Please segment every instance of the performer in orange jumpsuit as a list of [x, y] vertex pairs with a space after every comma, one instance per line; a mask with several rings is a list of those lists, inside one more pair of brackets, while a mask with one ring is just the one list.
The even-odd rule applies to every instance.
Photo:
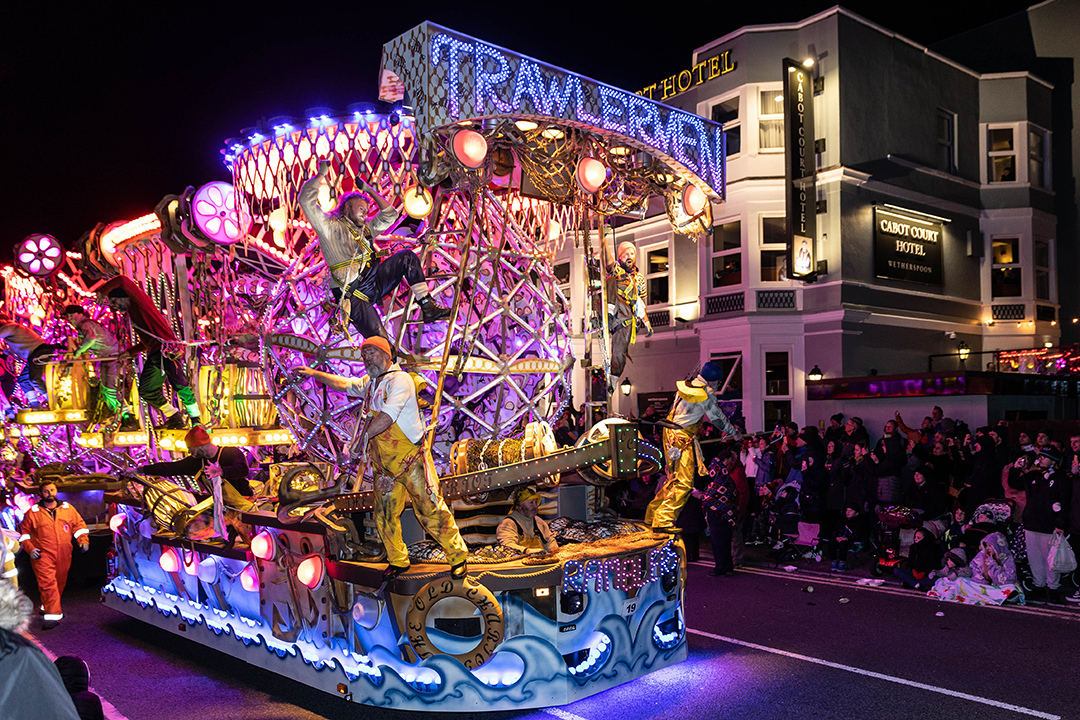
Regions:
[[43, 630], [53, 629], [63, 617], [60, 600], [66, 583], [72, 555], [72, 540], [77, 541], [84, 554], [89, 548], [88, 529], [79, 514], [69, 503], [57, 501], [57, 489], [55, 483], [46, 481], [41, 484], [39, 492], [41, 499], [26, 513], [20, 526], [22, 549], [30, 555], [39, 587], [44, 615]]

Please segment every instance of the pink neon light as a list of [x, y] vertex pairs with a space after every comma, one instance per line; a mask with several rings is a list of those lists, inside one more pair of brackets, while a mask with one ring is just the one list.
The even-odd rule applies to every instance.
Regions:
[[298, 580], [306, 586], [313, 589], [319, 585], [322, 579], [324, 569], [321, 558], [317, 556], [311, 556], [302, 561], [297, 568], [296, 573]]
[[273, 558], [274, 552], [273, 540], [267, 531], [263, 531], [252, 537], [250, 546], [251, 551], [254, 556], [263, 560], [269, 560]]
[[256, 592], [259, 587], [259, 581], [258, 574], [253, 565], [248, 565], [242, 572], [240, 576], [241, 584], [244, 590], [251, 592]]
[[124, 513], [119, 513], [110, 518], [109, 523], [110, 528], [114, 533], [118, 533], [125, 523], [127, 519], [127, 515]]
[[180, 560], [175, 550], [171, 546], [163, 549], [159, 560], [159, 564], [163, 571], [167, 573], [174, 573], [179, 571], [181, 564]]

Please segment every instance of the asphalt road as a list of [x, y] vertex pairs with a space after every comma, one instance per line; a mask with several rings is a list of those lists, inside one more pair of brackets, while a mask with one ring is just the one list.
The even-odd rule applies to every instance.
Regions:
[[[968, 719], [1080, 718], [1080, 685], [1075, 677], [1080, 651], [1080, 608], [982, 608], [932, 601], [914, 592], [856, 585], [855, 579], [750, 568], [725, 578], [708, 577], [709, 564], [691, 564], [686, 606], [690, 658], [683, 663], [571, 705], [538, 711], [489, 713], [477, 717], [579, 720], [628, 720], [724, 718], [743, 720], [831, 718]], [[96, 590], [85, 588], [65, 595], [65, 620], [57, 630], [32, 633], [51, 655], [78, 654], [90, 662], [92, 687], [108, 704], [106, 716], [113, 720], [311, 719], [418, 717], [415, 713], [394, 712], [351, 704], [123, 616], [98, 603]]]

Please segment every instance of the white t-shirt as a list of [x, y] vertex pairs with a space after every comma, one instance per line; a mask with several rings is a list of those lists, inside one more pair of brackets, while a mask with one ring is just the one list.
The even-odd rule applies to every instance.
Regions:
[[[373, 413], [384, 412], [390, 417], [408, 439], [418, 445], [423, 436], [425, 426], [420, 416], [414, 380], [396, 364], [392, 364], [386, 374], [376, 379], [369, 407]], [[348, 378], [345, 390], [349, 396], [365, 398], [372, 384], [368, 375], [357, 378]]]

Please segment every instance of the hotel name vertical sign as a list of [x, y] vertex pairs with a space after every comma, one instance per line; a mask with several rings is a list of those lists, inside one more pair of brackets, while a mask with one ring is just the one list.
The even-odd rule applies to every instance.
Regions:
[[816, 237], [816, 192], [815, 185], [816, 163], [813, 116], [813, 78], [808, 69], [791, 59], [784, 59], [783, 64], [783, 96], [785, 135], [785, 152], [787, 263], [789, 277], [811, 280], [816, 273], [815, 241]]
[[922, 218], [889, 209], [874, 207], [875, 264], [876, 277], [939, 286], [943, 285], [942, 243], [944, 236], [944, 224], [927, 218]]

